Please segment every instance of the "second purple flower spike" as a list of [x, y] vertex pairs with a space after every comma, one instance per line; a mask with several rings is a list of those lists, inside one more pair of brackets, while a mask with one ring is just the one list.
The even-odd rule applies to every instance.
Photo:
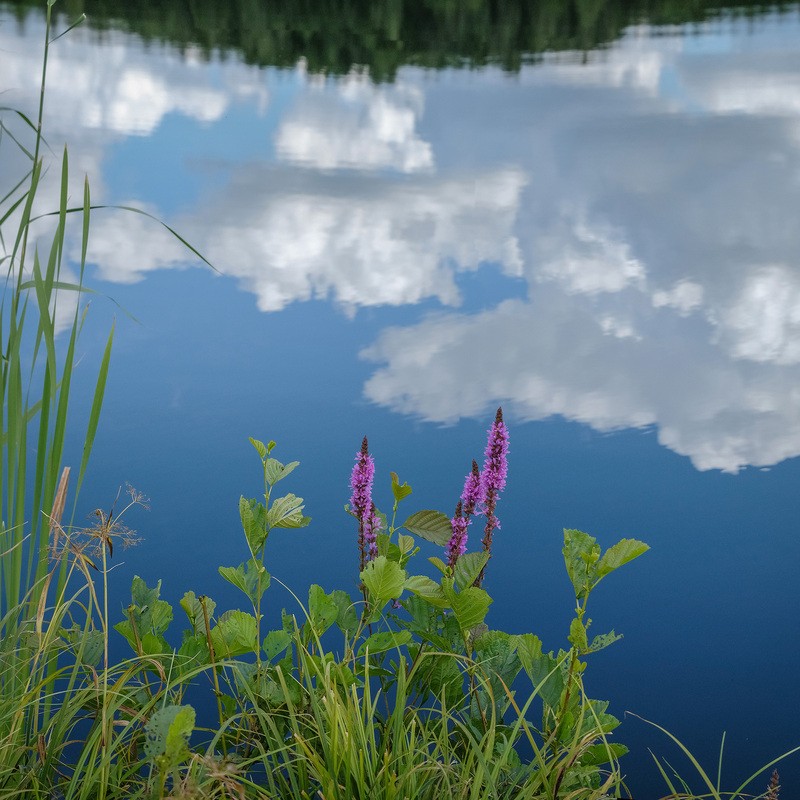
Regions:
[[[502, 408], [498, 408], [495, 421], [489, 430], [483, 469], [481, 473], [481, 491], [486, 519], [483, 541], [483, 549], [491, 555], [491, 549], [494, 529], [499, 528], [499, 522], [495, 514], [496, 507], [500, 492], [505, 488], [508, 469], [507, 460], [509, 441], [508, 431], [503, 421]], [[475, 581], [475, 586], [481, 586], [485, 573], [485, 566]]]
[[374, 557], [377, 553], [375, 542], [377, 516], [374, 512], [374, 505], [372, 501], [372, 488], [375, 470], [374, 461], [368, 450], [368, 441], [366, 435], [362, 442], [361, 450], [356, 455], [356, 462], [353, 468], [350, 481], [351, 489], [350, 506], [359, 523], [358, 543], [359, 549], [359, 571], [363, 570], [367, 561]]

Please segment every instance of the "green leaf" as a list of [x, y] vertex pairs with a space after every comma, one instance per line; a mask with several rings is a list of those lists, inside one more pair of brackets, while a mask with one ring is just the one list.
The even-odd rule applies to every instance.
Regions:
[[475, 587], [470, 587], [460, 592], [456, 592], [453, 587], [453, 581], [443, 578], [441, 585], [444, 595], [450, 603], [459, 626], [463, 635], [466, 636], [470, 630], [484, 621], [489, 606], [493, 601], [485, 590]]
[[588, 649], [587, 632], [585, 626], [578, 618], [574, 618], [571, 622], [570, 627], [570, 631], [568, 639], [574, 647], [578, 649], [581, 653], [585, 653]]
[[443, 575], [447, 575], [447, 566], [444, 561], [440, 558], [435, 556], [428, 559], [431, 564], [436, 567], [439, 572]]
[[406, 573], [396, 562], [390, 561], [384, 556], [379, 556], [369, 563], [360, 574], [360, 579], [368, 590], [373, 607], [377, 610], [390, 600], [395, 598], [399, 598], [402, 593], [406, 578]]
[[379, 533], [376, 538], [376, 542], [378, 554], [386, 556], [390, 560], [400, 563], [403, 555], [398, 545], [391, 541], [390, 535], [383, 533]]
[[176, 654], [176, 661], [180, 674], [184, 674], [194, 667], [209, 663], [209, 651], [207, 641], [204, 634], [185, 632], [183, 641], [179, 649]]
[[591, 589], [595, 581], [596, 570], [595, 566], [600, 558], [600, 547], [594, 538], [583, 532], [572, 529], [565, 529], [563, 553], [567, 571], [575, 592], [576, 599], [582, 600]]
[[154, 605], [160, 596], [161, 581], [159, 580], [154, 588], [149, 588], [142, 578], [137, 575], [132, 580], [131, 596], [133, 603], [141, 609]]
[[269, 586], [271, 577], [261, 562], [252, 558], [237, 567], [219, 567], [218, 571], [223, 578], [246, 594], [254, 605], [258, 605], [264, 593]]
[[358, 618], [355, 607], [351, 598], [344, 590], [334, 590], [330, 595], [336, 604], [338, 611], [336, 622], [339, 628], [346, 634], [351, 637], [355, 634], [358, 628]]
[[444, 697], [445, 702], [451, 709], [458, 706], [464, 701], [464, 677], [459, 667], [459, 661], [453, 656], [448, 654], [424, 655], [412, 683], [422, 689], [423, 693], [430, 692], [438, 698]]
[[604, 649], [624, 637], [620, 634], [616, 634], [613, 630], [609, 633], [595, 636], [589, 645], [586, 652], [591, 653]]
[[440, 512], [432, 510], [422, 510], [410, 516], [401, 526], [413, 534], [443, 547], [447, 545], [452, 535], [450, 518]]
[[[187, 615], [195, 633], [205, 635], [206, 630], [205, 623], [205, 617], [203, 611], [202, 604], [193, 591], [187, 591], [179, 603]], [[215, 602], [210, 598], [206, 596], [205, 600], [206, 610], [210, 621], [216, 606]]]
[[459, 557], [456, 562], [454, 570], [454, 578], [456, 586], [462, 590], [472, 586], [474, 582], [489, 559], [489, 553], [484, 551], [473, 553], [467, 553]]
[[648, 545], [638, 540], [632, 539], [622, 539], [607, 550], [598, 563], [596, 573], [597, 571], [598, 580], [608, 574], [638, 557], [650, 549]]
[[450, 608], [450, 603], [443, 593], [440, 585], [427, 576], [419, 575], [407, 577], [404, 587], [428, 603], [438, 608]]
[[339, 614], [339, 608], [335, 599], [331, 596], [327, 595], [319, 585], [313, 584], [309, 590], [308, 601], [309, 621], [316, 634], [320, 636], [332, 625], [336, 622]]
[[132, 598], [133, 602], [128, 608], [129, 620], [114, 627], [121, 632], [134, 644], [135, 636], [131, 628], [131, 637], [121, 629], [126, 624], [130, 625], [131, 617], [140, 637], [147, 633], [164, 634], [173, 618], [173, 611], [171, 605], [166, 601], [159, 599], [160, 593], [161, 581], [159, 580], [154, 588], [149, 588], [139, 576], [135, 576], [132, 583]]
[[141, 647], [143, 655], [157, 657], [171, 655], [173, 651], [166, 639], [161, 635], [148, 631], [141, 636]]
[[249, 441], [257, 451], [261, 459], [264, 460], [267, 455], [267, 449], [263, 442], [253, 438], [254, 437], [249, 437]]
[[392, 490], [395, 501], [399, 502], [412, 493], [412, 489], [407, 482], [400, 484], [398, 476], [394, 471], [390, 473], [391, 478]]
[[284, 528], [298, 528], [306, 526], [311, 520], [303, 515], [304, 502], [302, 498], [290, 493], [273, 501], [267, 513], [267, 524], [270, 529], [275, 527]]
[[266, 512], [263, 505], [254, 499], [247, 499], [242, 496], [239, 503], [240, 517], [244, 533], [250, 549], [253, 554], [257, 553], [263, 545], [266, 537]]
[[560, 663], [551, 653], [543, 653], [541, 640], [532, 633], [517, 636], [517, 651], [525, 671], [544, 703], [553, 710], [559, 706], [562, 693], [565, 685]]
[[263, 649], [268, 660], [271, 660], [285, 651], [292, 639], [292, 637], [285, 631], [279, 629], [268, 633], [263, 642]]
[[409, 535], [399, 534], [398, 537], [398, 546], [401, 552], [404, 556], [412, 552], [414, 548], [414, 541], [413, 537]]
[[289, 475], [301, 463], [297, 460], [285, 465], [273, 458], [268, 458], [265, 463], [265, 479], [271, 486]]
[[258, 647], [256, 619], [250, 614], [239, 610], [231, 610], [224, 613], [211, 631], [211, 639], [217, 658], [237, 656], [256, 652]]
[[618, 759], [629, 752], [628, 748], [624, 744], [607, 742], [587, 746], [581, 753], [580, 760], [580, 764], [584, 766], [600, 766], [614, 760]]
[[161, 772], [167, 772], [175, 769], [190, 756], [188, 742], [195, 726], [195, 710], [190, 706], [165, 705], [155, 710], [145, 726], [145, 737], [144, 752], [147, 757], [154, 760]]
[[403, 646], [412, 640], [412, 636], [409, 631], [405, 630], [397, 632], [390, 631], [374, 633], [365, 640], [360, 646], [358, 652], [358, 656], [362, 657], [366, 654], [368, 649], [370, 655], [374, 655]]

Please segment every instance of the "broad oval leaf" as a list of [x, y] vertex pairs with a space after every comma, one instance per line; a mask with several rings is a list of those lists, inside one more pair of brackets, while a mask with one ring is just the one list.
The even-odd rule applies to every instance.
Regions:
[[455, 565], [453, 578], [457, 587], [462, 590], [472, 586], [481, 571], [487, 563], [489, 559], [489, 553], [485, 551], [479, 552], [467, 553], [459, 557]]
[[339, 607], [334, 597], [327, 595], [319, 585], [313, 584], [309, 589], [308, 603], [309, 621], [315, 632], [320, 636], [332, 625], [336, 622], [339, 614]]
[[452, 535], [452, 529], [450, 519], [444, 513], [433, 510], [423, 510], [411, 515], [401, 526], [413, 534], [442, 547], [446, 546]]
[[608, 574], [638, 557], [650, 549], [647, 544], [639, 540], [626, 538], [621, 540], [607, 550], [600, 560], [596, 569], [598, 580]]
[[268, 458], [265, 463], [265, 479], [270, 485], [274, 485], [279, 481], [288, 476], [301, 463], [297, 460], [285, 465], [273, 458]]
[[211, 632], [211, 639], [217, 658], [224, 657], [233, 657], [255, 652], [258, 648], [257, 635], [257, 624], [255, 619], [252, 615], [240, 610], [230, 610], [221, 616]]
[[415, 575], [407, 578], [405, 582], [405, 588], [431, 605], [442, 609], [450, 607], [450, 604], [442, 591], [440, 585], [427, 576], [419, 575]]
[[406, 572], [395, 561], [390, 561], [384, 556], [379, 556], [367, 564], [366, 568], [360, 573], [361, 580], [369, 592], [372, 603], [376, 609], [381, 607], [391, 599], [399, 598], [402, 593], [406, 578]]
[[492, 600], [485, 590], [475, 587], [470, 587], [450, 597], [452, 608], [462, 632], [466, 633], [472, 628], [482, 623], [485, 618]]
[[358, 657], [363, 657], [368, 652], [372, 655], [395, 649], [410, 642], [412, 638], [411, 633], [406, 630], [396, 632], [388, 631], [375, 633], [368, 637], [360, 646], [358, 652]]
[[272, 660], [286, 650], [292, 638], [286, 631], [280, 629], [269, 632], [264, 639], [262, 647], [268, 660]]

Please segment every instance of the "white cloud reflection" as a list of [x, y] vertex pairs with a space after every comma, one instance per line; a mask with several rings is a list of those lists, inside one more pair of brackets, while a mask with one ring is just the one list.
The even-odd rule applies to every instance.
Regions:
[[[440, 423], [482, 413], [499, 400], [525, 420], [560, 415], [603, 430], [654, 425], [662, 444], [689, 457], [698, 469], [736, 470], [747, 464], [766, 465], [800, 454], [800, 228], [793, 219], [800, 204], [800, 23], [792, 17], [760, 24], [752, 35], [733, 25], [722, 41], [671, 36], [650, 37], [640, 28], [584, 64], [554, 57], [511, 78], [496, 70], [431, 73], [406, 68], [395, 85], [373, 85], [360, 73], [337, 80], [310, 79], [299, 64], [290, 99], [274, 125], [254, 133], [274, 142], [276, 163], [249, 158], [224, 165], [226, 180], [169, 221], [222, 270], [255, 295], [260, 309], [274, 312], [293, 302], [329, 296], [351, 313], [363, 306], [411, 304], [434, 297], [444, 306], [438, 314], [386, 332], [363, 354], [377, 364], [364, 389], [370, 401]], [[118, 36], [99, 49], [67, 36], [56, 63], [50, 127], [67, 133], [78, 119], [90, 128], [73, 152], [81, 167], [101, 176], [105, 148], [122, 137], [154, 132], [170, 113], [211, 126], [244, 98], [264, 115], [271, 92], [262, 73], [235, 63], [205, 65], [164, 48], [145, 54], [134, 39]], [[123, 282], [139, 280], [149, 271], [186, 265], [177, 242], [142, 218], [108, 214], [93, 221], [92, 255], [103, 278]], [[458, 312], [460, 274], [487, 262], [527, 282], [528, 294], [479, 311]], [[31, 91], [35, 56], [0, 27], [0, 49], [14, 54], [0, 65], [3, 84]]]
[[423, 109], [423, 93], [419, 87], [401, 83], [375, 86], [363, 70], [329, 82], [310, 82], [310, 91], [302, 93], [297, 103], [282, 119], [276, 138], [276, 150], [283, 160], [318, 169], [331, 169], [343, 167], [370, 168], [382, 167], [410, 173], [430, 170], [433, 166], [433, 151], [430, 143], [421, 140], [415, 128]]

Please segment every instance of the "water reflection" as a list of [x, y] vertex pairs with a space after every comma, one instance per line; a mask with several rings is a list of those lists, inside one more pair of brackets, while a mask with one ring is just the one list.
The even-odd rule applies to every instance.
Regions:
[[[136, 38], [116, 34], [100, 47], [77, 32], [60, 41], [53, 52], [48, 114], [51, 139], [69, 139], [74, 162], [91, 174], [97, 199], [143, 203], [115, 185], [132, 137], [151, 136], [159, 146], [171, 147], [176, 174], [157, 176], [144, 201], [257, 298], [259, 309], [273, 312], [308, 298], [329, 297], [349, 313], [366, 306], [407, 306], [434, 299], [441, 309], [431, 317], [408, 311], [408, 319], [386, 331], [361, 355], [377, 363], [364, 391], [372, 402], [440, 423], [482, 413], [499, 400], [528, 420], [560, 414], [602, 430], [655, 425], [661, 444], [689, 457], [697, 468], [735, 471], [746, 464], [769, 465], [800, 453], [800, 231], [793, 218], [800, 199], [800, 25], [796, 16], [765, 18], [750, 35], [743, 26], [688, 38], [633, 29], [614, 47], [581, 63], [552, 57], [511, 77], [498, 70], [431, 73], [404, 67], [393, 84], [375, 85], [360, 71], [337, 79], [308, 76], [302, 63], [291, 71], [261, 71], [233, 60], [204, 62], [168, 48], [145, 50]], [[131, 283], [154, 270], [186, 266], [185, 254], [176, 242], [144, 219], [110, 212], [93, 221], [91, 257], [105, 280]], [[0, 78], [16, 100], [35, 96], [41, 27], [30, 23], [21, 37], [8, 26], [0, 26]], [[464, 272], [495, 269], [524, 280], [525, 296], [512, 292], [494, 306], [462, 307]], [[195, 195], [187, 190], [171, 206], [162, 203], [164, 185], [211, 172], [217, 177]], [[203, 151], [203, 133], [236, 125], [244, 146]]]

